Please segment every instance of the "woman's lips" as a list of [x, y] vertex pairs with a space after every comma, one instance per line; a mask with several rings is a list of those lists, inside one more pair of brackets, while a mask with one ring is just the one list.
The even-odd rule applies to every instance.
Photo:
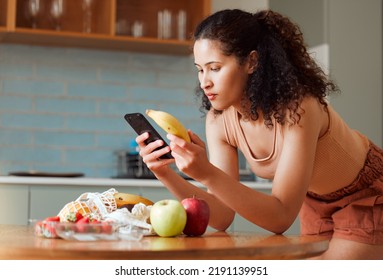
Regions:
[[207, 98], [211, 101], [215, 99], [217, 95], [217, 94], [210, 93], [206, 93]]

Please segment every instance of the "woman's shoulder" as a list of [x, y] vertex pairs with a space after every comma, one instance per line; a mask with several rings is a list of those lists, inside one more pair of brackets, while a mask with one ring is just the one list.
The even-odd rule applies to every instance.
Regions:
[[295, 132], [313, 135], [317, 135], [318, 137], [327, 131], [329, 127], [329, 117], [327, 105], [320, 102], [317, 98], [313, 97], [305, 97], [299, 102], [297, 110], [292, 114], [289, 111], [286, 115], [286, 122], [280, 127], [286, 137], [287, 133], [294, 134]]
[[313, 97], [305, 97], [300, 103], [297, 112], [301, 117], [302, 118], [318, 118], [323, 117], [327, 118], [328, 114], [328, 110], [329, 104], [327, 103], [321, 103], [317, 98]]
[[304, 109], [320, 110], [323, 111], [328, 104], [327, 102], [324, 104], [319, 101], [318, 98], [310, 96], [303, 98], [300, 104], [300, 107]]
[[323, 135], [329, 128], [330, 123], [330, 119], [328, 108], [329, 105], [326, 103], [321, 103], [317, 98], [313, 97], [305, 97], [300, 103], [297, 111], [298, 117], [296, 116], [294, 117], [297, 122], [299, 128], [304, 128], [312, 133], [319, 135], [317, 136]]

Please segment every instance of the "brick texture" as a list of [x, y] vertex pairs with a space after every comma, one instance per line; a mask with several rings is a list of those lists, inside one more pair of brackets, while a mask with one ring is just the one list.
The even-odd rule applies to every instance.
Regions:
[[199, 110], [199, 104], [194, 95], [194, 89], [197, 84], [196, 71], [191, 57], [104, 51], [82, 49], [56, 48], [2, 44], [0, 48], [0, 175], [6, 175], [11, 171], [35, 170], [57, 172], [82, 172], [89, 177], [114, 177], [117, 172], [116, 150], [128, 149], [129, 141], [137, 136], [123, 119], [125, 113], [138, 111], [143, 112], [148, 108], [168, 111], [176, 116], [189, 128], [204, 138], [204, 119]]

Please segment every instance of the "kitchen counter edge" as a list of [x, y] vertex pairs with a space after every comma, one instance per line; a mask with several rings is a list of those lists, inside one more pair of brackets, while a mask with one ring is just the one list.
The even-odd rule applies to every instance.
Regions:
[[[79, 177], [74, 178], [56, 177], [38, 177], [16, 176], [0, 176], [0, 185], [40, 185], [61, 186], [99, 186], [122, 187], [166, 187], [159, 180], [153, 179], [143, 179], [117, 178], [101, 178]], [[256, 189], [271, 189], [271, 182], [242, 181], [243, 184], [251, 188]], [[199, 187], [204, 187], [200, 183], [190, 180], [191, 183]]]

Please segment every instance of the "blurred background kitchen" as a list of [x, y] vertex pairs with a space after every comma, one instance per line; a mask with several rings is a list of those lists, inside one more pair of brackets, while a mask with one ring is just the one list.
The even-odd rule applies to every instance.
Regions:
[[[82, 172], [88, 177], [108, 178], [118, 176], [118, 152], [129, 150], [131, 142], [136, 136], [122, 117], [129, 112], [143, 112], [148, 108], [168, 111], [205, 140], [204, 121], [194, 94], [197, 78], [192, 55], [167, 54], [73, 47], [55, 47], [8, 43], [0, 33], [0, 176], [15, 171], [37, 170], [48, 172]], [[239, 8], [254, 12], [259, 9], [270, 8], [288, 15], [301, 26], [306, 40], [314, 55], [340, 86], [342, 94], [330, 100], [350, 125], [366, 134], [381, 147], [382, 139], [382, 2], [378, 0], [245, 0], [211, 0], [211, 12], [226, 8]], [[140, 25], [135, 30], [140, 37]], [[123, 28], [123, 21], [117, 28]], [[4, 4], [7, 0], [1, 0], [0, 4]]]

